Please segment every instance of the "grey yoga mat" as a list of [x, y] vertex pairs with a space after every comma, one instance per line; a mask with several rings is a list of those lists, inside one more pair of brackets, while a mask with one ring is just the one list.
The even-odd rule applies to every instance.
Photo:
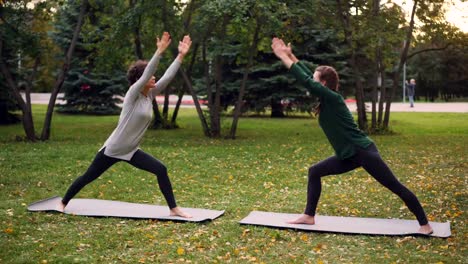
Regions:
[[[240, 224], [293, 229], [307, 231], [329, 232], [338, 233], [377, 235], [399, 235], [403, 236], [412, 235], [420, 235], [427, 236], [423, 234], [417, 233], [419, 226], [418, 222], [414, 220], [388, 219], [370, 218], [348, 217], [325, 216], [319, 215], [315, 216], [316, 225], [296, 224], [288, 224], [286, 221], [298, 218], [298, 214], [275, 213], [271, 212], [252, 211], [249, 215], [240, 221]], [[434, 232], [428, 236], [445, 238], [450, 237], [451, 233], [449, 222], [444, 223], [430, 222]]]
[[[192, 215], [192, 218], [186, 218], [175, 216], [169, 216], [169, 207], [147, 204], [142, 204], [108, 200], [92, 199], [72, 199], [67, 206], [64, 213], [69, 214], [76, 215], [100, 217], [113, 217], [130, 218], [153, 219], [179, 221], [198, 222], [213, 220], [224, 214], [224, 210], [220, 211], [194, 208], [181, 208], [186, 212]], [[56, 196], [50, 198], [32, 203], [28, 207], [28, 211], [58, 211], [57, 206], [61, 200], [61, 197]]]

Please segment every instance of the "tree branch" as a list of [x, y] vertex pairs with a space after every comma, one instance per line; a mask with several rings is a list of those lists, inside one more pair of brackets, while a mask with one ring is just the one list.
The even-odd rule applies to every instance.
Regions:
[[446, 49], [450, 46], [454, 44], [450, 43], [449, 43], [444, 46], [445, 47], [439, 48], [430, 48], [417, 51], [407, 56], [407, 60], [408, 60], [412, 57], [418, 54], [431, 51], [441, 51]]

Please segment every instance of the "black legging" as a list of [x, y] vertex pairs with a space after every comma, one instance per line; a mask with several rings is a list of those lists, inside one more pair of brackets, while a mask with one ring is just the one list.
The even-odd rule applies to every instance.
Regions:
[[[150, 155], [140, 150], [137, 150], [130, 161], [125, 161], [137, 168], [147, 171], [156, 175], [160, 189], [164, 196], [170, 209], [177, 207], [175, 200], [170, 181], [167, 172], [167, 168], [161, 162]], [[80, 190], [103, 174], [106, 170], [116, 163], [123, 160], [107, 156], [104, 153], [104, 148], [99, 152], [98, 152], [92, 163], [84, 174], [76, 179], [68, 189], [62, 201], [66, 205]]]
[[341, 161], [337, 156], [333, 156], [318, 163], [309, 168], [309, 174], [307, 198], [307, 202], [305, 214], [315, 216], [317, 204], [321, 193], [321, 177], [331, 175], [341, 174], [352, 170], [362, 166], [366, 171], [380, 183], [397, 195], [402, 199], [409, 209], [416, 217], [420, 225], [426, 225], [428, 221], [424, 211], [416, 196], [412, 192], [399, 182], [390, 169], [381, 158], [375, 144], [372, 144], [365, 149], [356, 147], [356, 154], [350, 158]]

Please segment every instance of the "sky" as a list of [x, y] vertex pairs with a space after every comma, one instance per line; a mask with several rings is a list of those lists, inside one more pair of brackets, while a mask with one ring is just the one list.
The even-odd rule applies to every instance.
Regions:
[[452, 7], [446, 15], [447, 20], [459, 28], [464, 32], [468, 32], [468, 1], [461, 2], [460, 0], [456, 0], [457, 3], [455, 7]]
[[[448, 10], [446, 14], [446, 20], [450, 23], [457, 27], [462, 31], [468, 33], [468, 0], [449, 0], [445, 1], [449, 6]], [[407, 12], [409, 17], [414, 2], [411, 0], [392, 0], [392, 2], [396, 3], [404, 8]], [[454, 5], [451, 5], [450, 2], [453, 2]]]
[[[447, 21], [451, 23], [462, 31], [468, 33], [468, 0], [449, 0], [445, 1], [448, 3], [452, 2], [455, 5], [450, 5], [450, 7], [446, 14]], [[409, 17], [409, 15], [413, 4], [413, 0], [390, 0], [395, 3], [396, 3], [404, 8], [407, 12]], [[46, 0], [33, 0], [30, 7], [33, 7], [35, 2], [41, 2]], [[188, 0], [179, 0], [185, 2]]]

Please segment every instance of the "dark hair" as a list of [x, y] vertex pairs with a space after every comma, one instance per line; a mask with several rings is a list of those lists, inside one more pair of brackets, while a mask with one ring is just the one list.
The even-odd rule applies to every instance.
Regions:
[[133, 85], [142, 75], [148, 63], [148, 62], [143, 60], [139, 60], [135, 62], [129, 67], [129, 68], [127, 72], [127, 79], [129, 83], [129, 85]]
[[339, 85], [339, 79], [338, 74], [334, 68], [330, 66], [320, 66], [316, 68], [316, 71], [320, 73], [319, 77], [320, 81], [325, 81], [325, 86], [334, 91], [338, 91]]
[[[330, 66], [318, 66], [315, 71], [320, 72], [319, 81], [325, 81], [325, 86], [330, 89], [337, 92], [339, 87], [339, 78], [338, 74], [334, 68]], [[315, 106], [313, 111], [316, 116], [320, 113], [320, 102]]]

